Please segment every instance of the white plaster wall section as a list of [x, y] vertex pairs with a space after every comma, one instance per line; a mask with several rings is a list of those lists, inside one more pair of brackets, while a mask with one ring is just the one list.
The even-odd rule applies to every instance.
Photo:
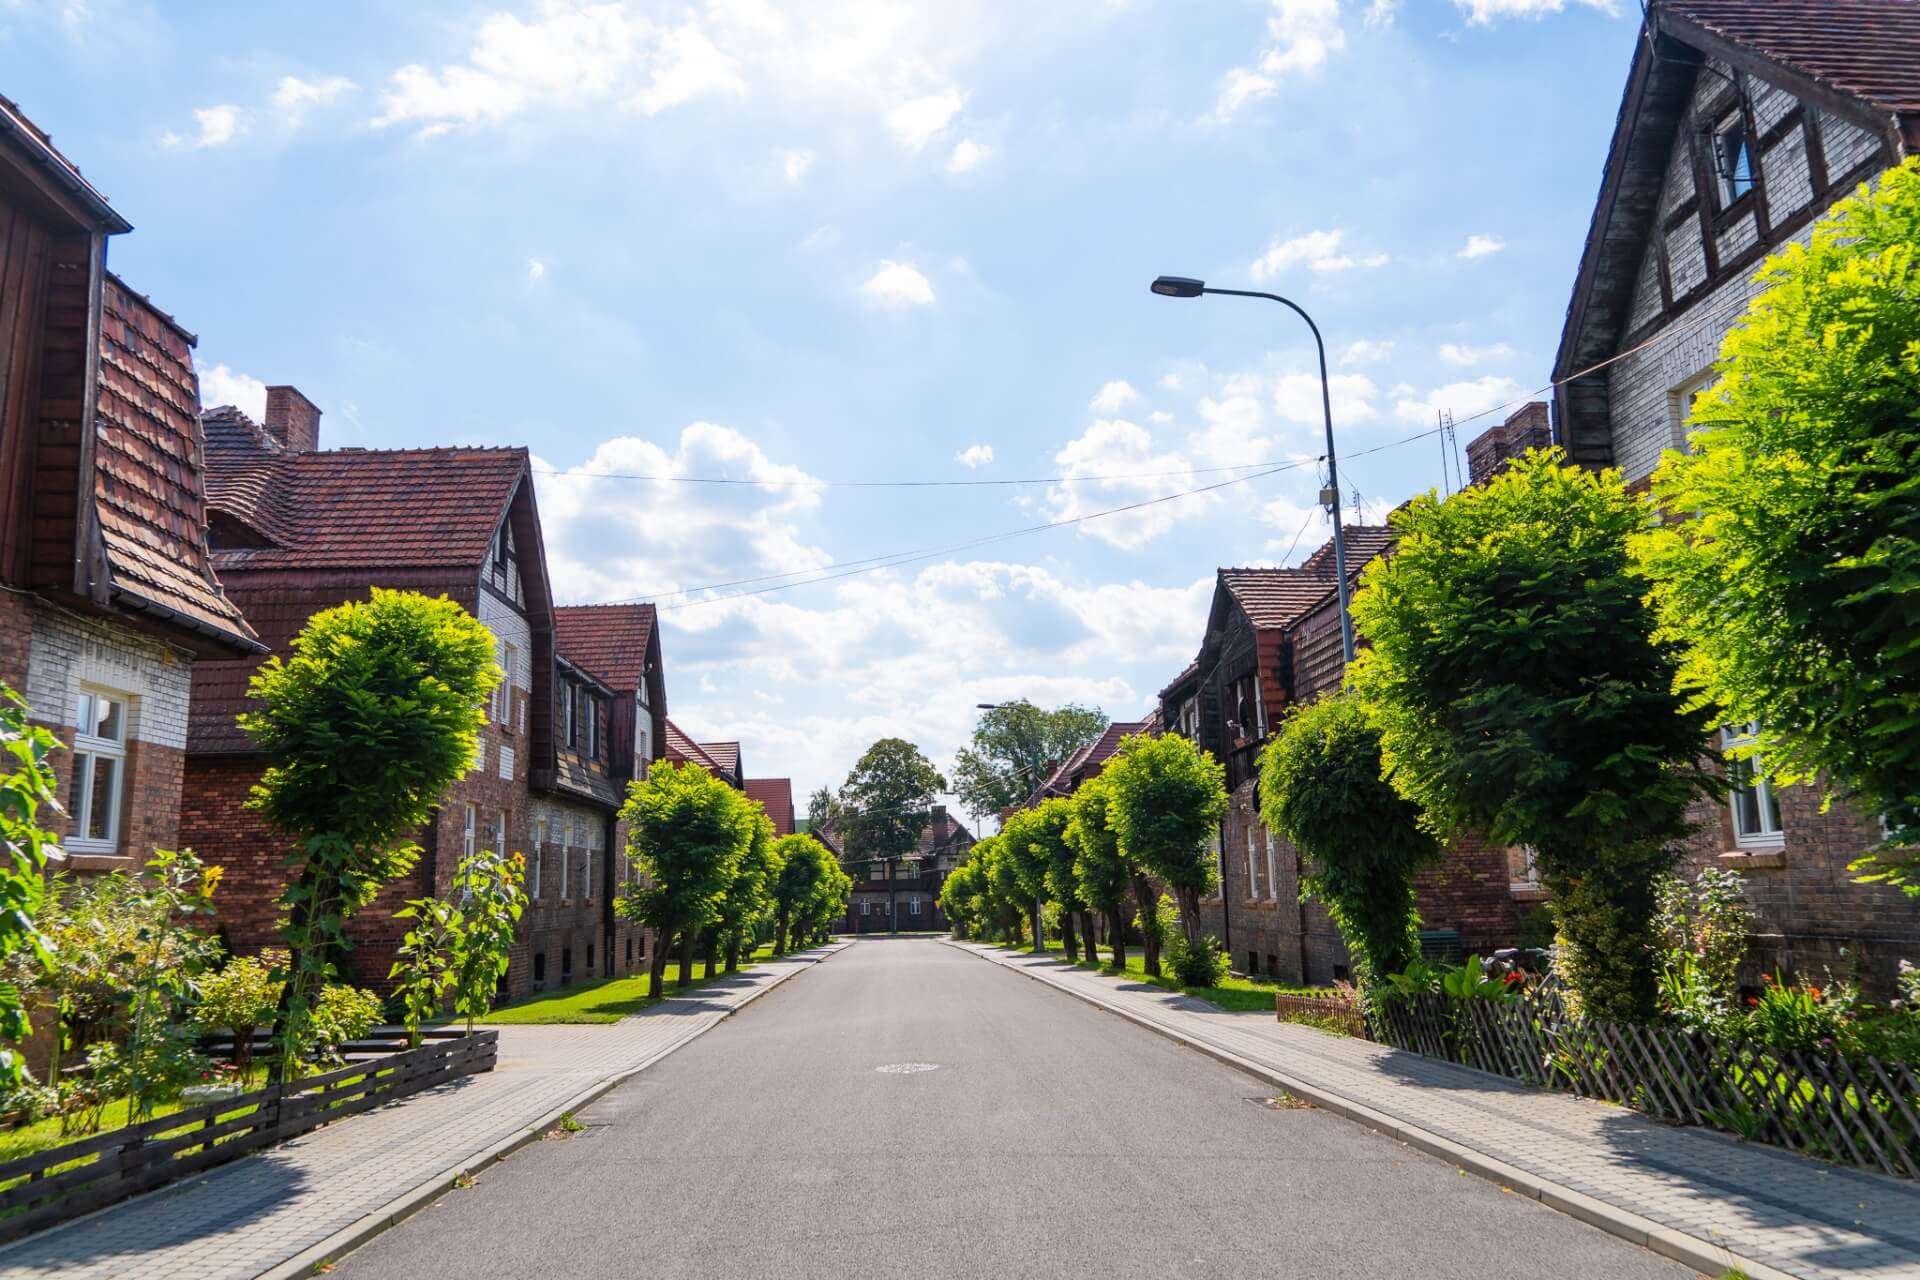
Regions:
[[103, 622], [43, 605], [34, 612], [26, 695], [37, 718], [69, 727], [76, 721], [78, 692], [83, 684], [126, 693], [134, 698], [128, 729], [129, 740], [184, 750], [191, 683], [191, 656], [164, 643]]

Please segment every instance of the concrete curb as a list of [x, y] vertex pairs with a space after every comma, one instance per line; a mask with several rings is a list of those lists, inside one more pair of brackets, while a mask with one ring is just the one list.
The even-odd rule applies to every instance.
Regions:
[[1050, 979], [1045, 972], [1001, 958], [991, 952], [949, 940], [948, 944], [1170, 1039], [1266, 1083], [1276, 1085], [1326, 1111], [1368, 1127], [1498, 1185], [1712, 1277], [1737, 1268], [1752, 1280], [1799, 1280], [1793, 1275], [1526, 1171], [1316, 1085], [1309, 1084], [1215, 1044]]
[[[807, 970], [797, 967], [752, 992], [715, 1021], [667, 1045], [634, 1066], [595, 1082], [517, 1133], [488, 1146], [459, 1165], [452, 1166], [290, 1258], [258, 1274], [258, 1280], [284, 1280], [313, 1275], [320, 1264], [332, 1262], [424, 1208], [454, 1188], [455, 1180], [462, 1175], [472, 1176], [551, 1131], [564, 1113], [581, 1109], [700, 1036], [718, 1026], [760, 998]], [[808, 965], [822, 963], [852, 943], [834, 945]]]

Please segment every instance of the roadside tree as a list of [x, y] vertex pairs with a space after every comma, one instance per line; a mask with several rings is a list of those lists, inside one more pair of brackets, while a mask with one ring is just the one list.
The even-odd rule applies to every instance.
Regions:
[[1442, 500], [1428, 493], [1395, 513], [1396, 554], [1369, 565], [1353, 607], [1356, 626], [1370, 643], [1349, 677], [1380, 729], [1386, 776], [1442, 838], [1479, 830], [1498, 843], [1535, 848], [1558, 925], [1564, 974], [1589, 1012], [1610, 1019], [1643, 1020], [1654, 1011], [1656, 882], [1674, 862], [1689, 803], [1710, 781], [1698, 764], [1706, 747], [1707, 718], [1674, 691], [1679, 658], [1673, 643], [1655, 638], [1655, 619], [1630, 568], [1627, 539], [1651, 525], [1651, 509], [1627, 492], [1618, 472], [1595, 473], [1564, 465], [1555, 451], [1530, 451], [1490, 482]]
[[[1133, 889], [1133, 869], [1121, 852], [1118, 836], [1111, 824], [1109, 808], [1113, 800], [1104, 775], [1082, 784], [1073, 795], [1066, 839], [1074, 851], [1073, 870], [1081, 898], [1106, 919], [1113, 966], [1124, 969], [1126, 961], [1125, 940], [1128, 901]], [[1150, 972], [1157, 973], [1157, 950], [1152, 957]], [[1096, 958], [1091, 936], [1088, 943], [1089, 959]]]
[[1641, 534], [1633, 545], [1660, 619], [1659, 638], [1683, 646], [1680, 680], [1724, 724], [1755, 726], [1733, 769], [1784, 783], [1820, 781], [1882, 818], [1887, 839], [1855, 868], [1920, 897], [1920, 648], [1913, 640], [1920, 595], [1920, 345], [1920, 160], [1910, 159], [1821, 218], [1806, 246], [1795, 244], [1768, 260], [1758, 277], [1767, 287], [1721, 344], [1717, 381], [1693, 402], [1690, 452], [1669, 452], [1654, 478], [1654, 497], [1673, 520]]
[[971, 815], [993, 814], [1026, 801], [1038, 786], [1048, 765], [1064, 761], [1074, 752], [1098, 739], [1110, 721], [1101, 710], [1071, 704], [1047, 710], [1023, 699], [986, 709], [977, 722], [969, 744], [957, 753], [954, 771], [954, 789]]
[[645, 779], [632, 782], [620, 816], [629, 823], [628, 852], [640, 875], [616, 905], [627, 919], [656, 931], [656, 943], [650, 963], [650, 993], [663, 994], [666, 960], [675, 939], [679, 941], [681, 985], [691, 982], [695, 937], [720, 919], [722, 900], [754, 836], [755, 812], [746, 797], [696, 764], [656, 763]]
[[1125, 739], [1101, 776], [1110, 789], [1108, 815], [1125, 857], [1171, 889], [1176, 896], [1183, 932], [1190, 947], [1201, 942], [1199, 902], [1220, 880], [1212, 844], [1226, 811], [1225, 770], [1211, 755], [1176, 733], [1153, 737], [1134, 735]]
[[797, 927], [805, 921], [808, 902], [826, 880], [828, 865], [833, 863], [832, 853], [810, 835], [796, 834], [782, 837], [775, 843], [772, 856], [776, 867], [772, 880], [771, 893], [775, 922], [774, 950], [776, 954], [786, 954], [797, 936]]
[[1007, 869], [1006, 881], [1014, 891], [1012, 897], [1023, 904], [1029, 913], [1032, 930], [1032, 948], [1036, 953], [1045, 950], [1045, 904], [1051, 900], [1048, 875], [1052, 862], [1044, 843], [1048, 836], [1037, 810], [1022, 809], [1008, 815], [999, 834], [998, 856]]
[[774, 906], [773, 887], [778, 871], [774, 850], [777, 834], [774, 824], [757, 802], [748, 801], [754, 813], [752, 834], [721, 900], [719, 917], [713, 928], [726, 956], [726, 973], [737, 972], [743, 947], [750, 953]]

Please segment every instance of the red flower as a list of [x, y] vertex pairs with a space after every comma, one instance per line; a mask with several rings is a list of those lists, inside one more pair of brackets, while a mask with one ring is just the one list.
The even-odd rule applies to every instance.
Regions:
[[1754, 997], [1748, 997], [1747, 1003], [1751, 1006], [1756, 1007], [1759, 1005], [1759, 1000]]

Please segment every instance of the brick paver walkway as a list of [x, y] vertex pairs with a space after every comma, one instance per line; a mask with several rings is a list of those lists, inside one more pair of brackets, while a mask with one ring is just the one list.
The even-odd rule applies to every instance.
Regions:
[[377, 1214], [391, 1213], [395, 1201], [436, 1180], [444, 1185], [494, 1147], [517, 1137], [575, 1099], [680, 1047], [750, 1000], [841, 948], [835, 946], [764, 964], [608, 1026], [502, 1026], [498, 1066], [490, 1073], [474, 1076], [353, 1117], [184, 1182], [139, 1197], [0, 1249], [0, 1277], [216, 1278], [260, 1276]]
[[1209, 1050], [1233, 1056], [1332, 1100], [1340, 1099], [1376, 1114], [1354, 1116], [1422, 1145], [1412, 1129], [1456, 1145], [1463, 1165], [1475, 1154], [1487, 1158], [1530, 1176], [1542, 1200], [1618, 1231], [1631, 1215], [1692, 1240], [1652, 1235], [1649, 1246], [1692, 1262], [1704, 1245], [1724, 1268], [1728, 1254], [1793, 1277], [1920, 1277], [1920, 1188], [1905, 1182], [1827, 1164], [1701, 1130], [1663, 1125], [1623, 1108], [1530, 1088], [1474, 1070], [1277, 1020], [1270, 1013], [1235, 1013], [1151, 986], [1068, 966], [1060, 961], [978, 945], [955, 944]]

